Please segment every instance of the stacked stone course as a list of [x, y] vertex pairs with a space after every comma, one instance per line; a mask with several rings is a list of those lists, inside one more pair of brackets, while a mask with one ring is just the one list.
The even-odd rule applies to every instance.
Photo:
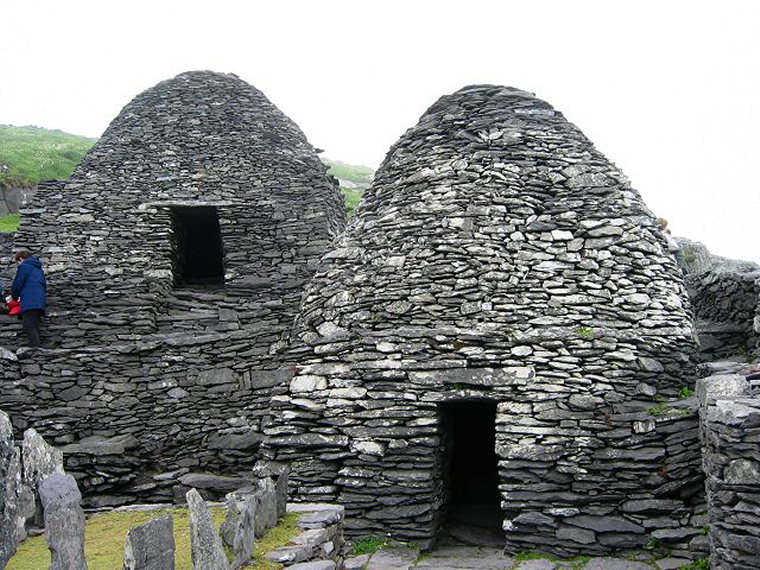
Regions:
[[[14, 244], [40, 254], [48, 276], [49, 308], [43, 331], [43, 351], [23, 352], [12, 370], [3, 370], [0, 405], [14, 406], [17, 429], [33, 422], [56, 444], [68, 444], [67, 459], [90, 504], [120, 504], [135, 495], [159, 499], [176, 494], [176, 478], [191, 470], [236, 474], [253, 466], [272, 387], [289, 376], [280, 354], [295, 317], [303, 287], [317, 267], [318, 259], [345, 225], [343, 200], [337, 185], [299, 128], [260, 92], [232, 74], [189, 71], [141, 93], [123, 109], [67, 181], [40, 184], [33, 203], [26, 208]], [[178, 238], [173, 218], [178, 208], [215, 207], [222, 247], [223, 279], [215, 286], [179, 284]], [[17, 348], [18, 326], [9, 320], [0, 331], [0, 347]]]
[[494, 86], [473, 86], [441, 99], [391, 149], [348, 228], [308, 288], [294, 332], [296, 373], [287, 390], [273, 397], [273, 423], [267, 428], [266, 459], [291, 464], [296, 495], [305, 500], [338, 501], [346, 506], [347, 532], [355, 535], [385, 533], [426, 543], [437, 537], [448, 507], [446, 431], [439, 405], [451, 401], [486, 400], [496, 403], [496, 443], [505, 534], [510, 550], [540, 549], [564, 554], [609, 552], [641, 547], [659, 533], [663, 542], [685, 550], [696, 531], [688, 525], [699, 494], [699, 477], [694, 474], [696, 429], [693, 417], [658, 423], [645, 413], [657, 397], [672, 398], [690, 381], [689, 355], [696, 349], [689, 304], [679, 269], [654, 218], [624, 176], [551, 106], [522, 91]]
[[708, 511], [710, 520], [711, 566], [712, 570], [757, 570], [760, 566], [760, 538], [757, 530], [760, 523], [760, 462], [757, 451], [760, 438], [760, 382], [749, 383], [744, 376], [736, 374], [713, 375], [698, 381], [697, 388], [701, 404], [701, 431]]
[[760, 337], [760, 321], [757, 317], [760, 310], [760, 269], [743, 271], [734, 271], [720, 270], [688, 275], [686, 281], [696, 318], [700, 341], [700, 351], [704, 360], [714, 360], [718, 358], [739, 354], [746, 354], [757, 348]]

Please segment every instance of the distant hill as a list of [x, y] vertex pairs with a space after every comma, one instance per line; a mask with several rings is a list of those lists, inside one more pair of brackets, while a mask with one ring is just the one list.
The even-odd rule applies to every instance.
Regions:
[[30, 126], [20, 127], [5, 125], [0, 125], [0, 181], [6, 185], [26, 187], [33, 186], [43, 180], [56, 179], [67, 179], [86, 152], [95, 144], [96, 140], [59, 131]]
[[[44, 128], [29, 126], [20, 127], [0, 124], [0, 182], [8, 186], [31, 187], [44, 180], [54, 179], [65, 180], [70, 177], [74, 169], [86, 153], [98, 140]], [[374, 171], [367, 167], [347, 164], [337, 160], [321, 159], [329, 168], [329, 173], [339, 180], [341, 189], [346, 199], [348, 217], [351, 216], [363, 193], [372, 181]], [[18, 227], [18, 215], [0, 217], [0, 231], [12, 231]]]
[[329, 167], [328, 172], [338, 180], [346, 201], [348, 218], [351, 217], [356, 206], [360, 200], [364, 192], [370, 185], [373, 179], [375, 173], [370, 167], [351, 165], [335, 160], [325, 158], [321, 158], [322, 162]]

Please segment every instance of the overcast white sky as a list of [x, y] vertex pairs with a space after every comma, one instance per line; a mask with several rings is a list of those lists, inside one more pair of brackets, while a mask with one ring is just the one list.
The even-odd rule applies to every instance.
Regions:
[[183, 71], [202, 69], [235, 73], [262, 91], [303, 129], [312, 144], [325, 150], [328, 157], [376, 168], [389, 148], [438, 97], [475, 82], [509, 85], [531, 91], [556, 106], [627, 174], [655, 214], [669, 218], [673, 233], [701, 241], [717, 254], [760, 262], [760, 3], [755, 0], [688, 1], [446, 0], [319, 1], [135, 0], [121, 2], [74, 0], [2, 0], [0, 7], [0, 124], [35, 125], [96, 137], [136, 94]]

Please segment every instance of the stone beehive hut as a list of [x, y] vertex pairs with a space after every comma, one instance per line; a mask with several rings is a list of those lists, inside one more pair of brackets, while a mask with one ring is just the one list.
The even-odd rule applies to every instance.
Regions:
[[[653, 538], [654, 529], [688, 526], [694, 494], [699, 494], [698, 447], [693, 413], [659, 420], [646, 411], [659, 398], [672, 398], [689, 381], [687, 360], [694, 347], [690, 311], [681, 276], [654, 218], [620, 172], [550, 105], [519, 89], [474, 85], [442, 98], [391, 149], [354, 218], [306, 292], [294, 334], [300, 343], [299, 366], [288, 390], [273, 399], [274, 420], [268, 430], [266, 459], [289, 463], [299, 496], [344, 502], [352, 534], [386, 533], [427, 542], [474, 510], [482, 522], [495, 511], [499, 536], [514, 548], [586, 553], [641, 547]], [[688, 539], [696, 531], [659, 534], [664, 542]]]
[[[50, 277], [55, 317], [48, 328], [48, 346], [76, 347], [123, 340], [131, 335], [182, 331], [229, 330], [255, 322], [258, 328], [282, 311], [289, 311], [316, 259], [343, 227], [343, 202], [336, 185], [298, 127], [257, 90], [232, 74], [189, 72], [165, 81], [137, 96], [119, 114], [65, 185], [42, 185], [34, 206], [25, 215], [19, 243], [43, 253]], [[261, 301], [274, 301], [263, 313]]]
[[[35, 424], [55, 444], [68, 444], [69, 470], [78, 474], [85, 493], [107, 502], [126, 493], [165, 495], [176, 479], [189, 471], [240, 472], [254, 461], [262, 415], [267, 411], [271, 388], [292, 373], [276, 356], [295, 316], [302, 289], [329, 243], [344, 227], [344, 203], [338, 188], [299, 128], [257, 90], [234, 75], [192, 71], [163, 82], [137, 96], [119, 114], [67, 183], [41, 184], [32, 208], [26, 210], [16, 244], [40, 252], [48, 273], [51, 315], [43, 331], [43, 347], [55, 349], [38, 358], [29, 353], [5, 369], [1, 400], [13, 406], [16, 425]], [[146, 472], [171, 472], [158, 478], [143, 476]]]

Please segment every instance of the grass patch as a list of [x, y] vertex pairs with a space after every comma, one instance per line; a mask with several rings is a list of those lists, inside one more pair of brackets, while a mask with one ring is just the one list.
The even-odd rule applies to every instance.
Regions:
[[388, 543], [388, 539], [384, 537], [367, 537], [356, 542], [352, 550], [352, 554], [356, 555], [373, 554]]
[[8, 215], [0, 217], [0, 232], [14, 232], [19, 229], [20, 219], [20, 214], [8, 214]]
[[685, 399], [689, 398], [693, 396], [695, 392], [694, 389], [693, 389], [689, 387], [685, 386], [680, 389], [680, 390], [678, 395], [680, 399]]
[[694, 411], [690, 408], [681, 408], [668, 406], [667, 404], [661, 402], [647, 409], [647, 412], [654, 417], [668, 417], [687, 416]]
[[583, 337], [587, 339], [594, 339], [595, 334], [593, 329], [589, 327], [580, 327], [574, 331], [576, 335]]
[[710, 570], [710, 566], [709, 559], [703, 558], [686, 565], [680, 566], [679, 570]]
[[59, 131], [29, 126], [21, 127], [0, 125], [0, 181], [10, 186], [32, 186], [44, 180], [56, 179], [63, 180], [68, 179], [75, 168], [89, 149], [95, 144], [96, 140]]
[[353, 212], [363, 196], [364, 193], [372, 182], [375, 172], [370, 168], [363, 166], [352, 165], [338, 161], [322, 158], [322, 162], [328, 167], [328, 173], [337, 178], [340, 184], [340, 188], [344, 196], [346, 203], [346, 218], [349, 219], [353, 216]]
[[280, 522], [276, 527], [269, 529], [263, 537], [256, 542], [254, 556], [254, 565], [247, 567], [259, 570], [278, 570], [284, 567], [283, 565], [264, 558], [266, 554], [279, 547], [289, 544], [301, 531], [298, 525], [299, 518], [297, 513], [288, 513]]
[[341, 186], [341, 190], [344, 196], [346, 207], [346, 219], [349, 220], [353, 215], [357, 205], [362, 199], [364, 190], [362, 190], [355, 188], [348, 188]]
[[[155, 518], [172, 515], [174, 519], [175, 556], [176, 570], [192, 570], [189, 517], [187, 508], [179, 508], [137, 512], [115, 512], [92, 515], [88, 518], [85, 531], [85, 553], [89, 570], [111, 570], [122, 567], [126, 537], [128, 531]], [[287, 515], [279, 525], [269, 530], [266, 535], [256, 542], [255, 555], [255, 565], [246, 567], [258, 570], [279, 570], [283, 565], [265, 559], [263, 555], [278, 547], [287, 544], [300, 532], [297, 524], [298, 518], [297, 514], [292, 513]], [[50, 563], [50, 555], [45, 542], [45, 536], [30, 537], [20, 545], [18, 551], [6, 566], [6, 570], [40, 570], [48, 567]], [[215, 507], [212, 511], [215, 524], [218, 529], [225, 517], [225, 509]]]

